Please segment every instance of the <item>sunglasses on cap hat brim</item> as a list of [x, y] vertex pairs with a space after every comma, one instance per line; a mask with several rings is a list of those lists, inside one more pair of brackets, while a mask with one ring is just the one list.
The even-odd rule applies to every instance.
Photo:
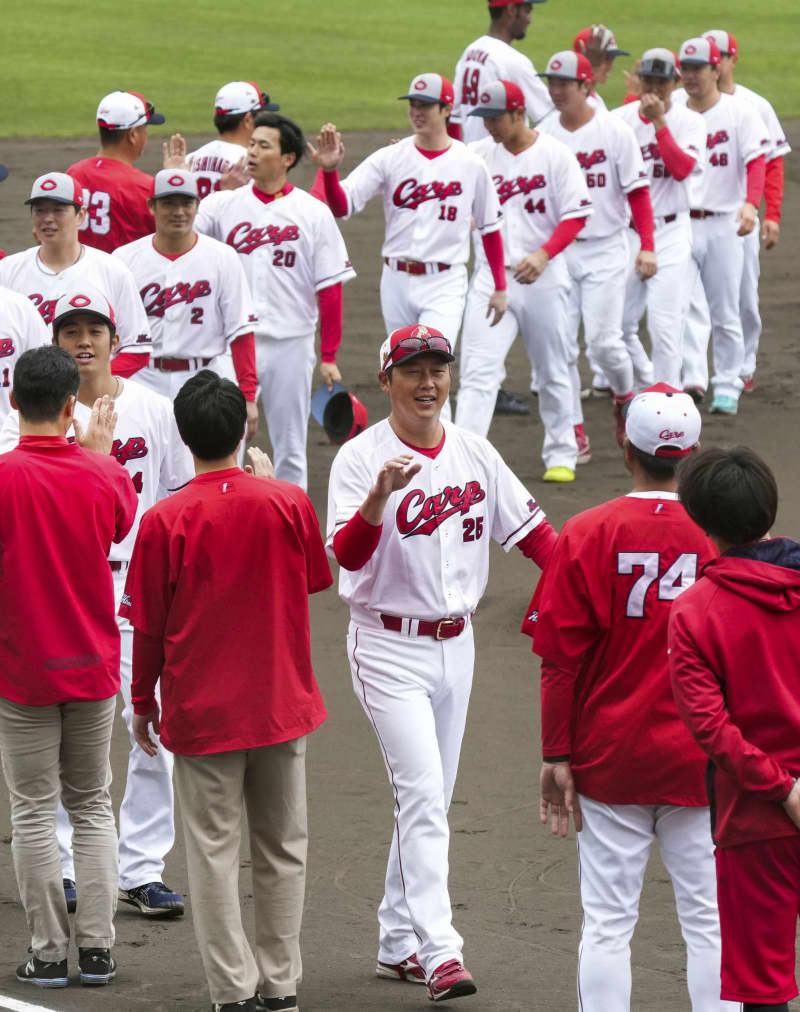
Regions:
[[383, 369], [385, 370], [401, 362], [407, 361], [421, 354], [430, 352], [438, 355], [448, 362], [456, 361], [450, 343], [444, 336], [433, 336], [423, 337], [405, 337], [394, 346], [384, 360]]
[[639, 68], [636, 72], [640, 78], [647, 77], [661, 78], [667, 80], [676, 78], [678, 75], [678, 68], [672, 64], [660, 59], [652, 59], [654, 60], [642, 61]]

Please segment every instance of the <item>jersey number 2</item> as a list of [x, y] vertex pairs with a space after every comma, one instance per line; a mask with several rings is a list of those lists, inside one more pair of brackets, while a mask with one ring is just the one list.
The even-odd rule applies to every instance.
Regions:
[[642, 568], [642, 574], [634, 583], [628, 595], [626, 607], [626, 616], [634, 618], [645, 617], [645, 599], [649, 587], [658, 579], [658, 600], [670, 601], [676, 599], [680, 593], [695, 582], [697, 571], [697, 553], [681, 553], [659, 580], [660, 558], [659, 552], [619, 552], [618, 556], [617, 573], [621, 575], [632, 574], [638, 566]]

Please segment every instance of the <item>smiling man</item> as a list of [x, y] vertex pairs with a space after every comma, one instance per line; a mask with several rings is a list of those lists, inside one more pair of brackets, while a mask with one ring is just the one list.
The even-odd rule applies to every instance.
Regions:
[[427, 985], [430, 1000], [440, 1001], [474, 993], [477, 987], [462, 961], [462, 939], [453, 926], [448, 886], [448, 810], [454, 787], [471, 686], [474, 657], [471, 617], [486, 587], [490, 539], [509, 551], [515, 545], [540, 567], [545, 565], [556, 536], [539, 505], [486, 440], [440, 418], [450, 387], [451, 344], [437, 329], [412, 324], [393, 332], [380, 348], [378, 380], [391, 405], [390, 416], [343, 445], [333, 463], [329, 488], [326, 548], [341, 564], [339, 594], [350, 605], [351, 619], [347, 643], [354, 690], [377, 736], [394, 793], [395, 823], [383, 898], [378, 913], [380, 936], [376, 974], [382, 978]]

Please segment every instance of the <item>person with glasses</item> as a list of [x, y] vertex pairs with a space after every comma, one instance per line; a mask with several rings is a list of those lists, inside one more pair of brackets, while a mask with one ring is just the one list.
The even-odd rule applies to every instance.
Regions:
[[410, 325], [394, 331], [380, 347], [378, 380], [390, 403], [390, 415], [343, 445], [333, 462], [329, 487], [326, 549], [340, 564], [339, 591], [352, 613], [347, 642], [354, 690], [376, 734], [394, 795], [395, 822], [382, 901], [378, 913], [380, 936], [376, 976], [426, 985], [430, 1000], [441, 1001], [475, 993], [477, 986], [462, 960], [462, 939], [454, 927], [448, 887], [448, 809], [453, 792], [470, 693], [474, 660], [472, 617], [487, 583], [490, 539], [509, 551], [514, 546], [543, 568], [557, 537], [540, 506], [487, 440], [442, 419], [442, 409], [450, 392], [452, 343], [433, 327]]

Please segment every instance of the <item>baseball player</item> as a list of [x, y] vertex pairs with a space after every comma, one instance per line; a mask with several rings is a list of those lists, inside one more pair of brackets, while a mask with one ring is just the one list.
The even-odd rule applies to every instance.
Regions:
[[[699, 185], [705, 159], [705, 126], [701, 115], [671, 101], [679, 76], [677, 56], [667, 48], [648, 49], [642, 56], [637, 72], [644, 90], [639, 101], [628, 103], [611, 113], [626, 122], [636, 137], [650, 180], [650, 191], [655, 223], [655, 252], [658, 264], [658, 273], [644, 285], [634, 269], [639, 239], [632, 228], [628, 232], [630, 271], [627, 284], [623, 320], [624, 339], [633, 364], [635, 386], [640, 389], [656, 381], [680, 388], [682, 360], [681, 338], [688, 302], [691, 253], [690, 200], [689, 187]], [[638, 327], [645, 310], [652, 347], [652, 366], [638, 338]]]
[[255, 302], [256, 365], [266, 423], [273, 447], [275, 476], [307, 488], [306, 441], [312, 378], [315, 362], [314, 338], [318, 317], [321, 322], [321, 376], [329, 387], [342, 378], [335, 361], [342, 333], [342, 284], [355, 277], [344, 242], [328, 207], [288, 182], [287, 174], [301, 159], [305, 143], [300, 128], [289, 119], [275, 112], [261, 112], [255, 117], [247, 164], [252, 183], [236, 190], [212, 194], [202, 202], [196, 219], [197, 230], [228, 244], [239, 254]]
[[580, 31], [573, 40], [573, 51], [585, 55], [591, 64], [593, 76], [593, 87], [588, 100], [599, 109], [607, 111], [607, 105], [596, 89], [607, 82], [614, 65], [614, 60], [619, 56], [630, 56], [629, 52], [619, 48], [613, 32], [603, 25], [593, 25]]
[[[701, 114], [706, 128], [707, 160], [701, 186], [692, 194], [692, 259], [689, 288], [693, 292], [699, 277], [709, 309], [714, 363], [712, 412], [735, 415], [743, 386], [744, 346], [739, 304], [744, 258], [744, 237], [755, 228], [764, 185], [766, 154], [771, 149], [766, 127], [749, 105], [719, 91], [720, 52], [712, 37], [688, 39], [681, 47], [679, 55], [686, 107]], [[684, 339], [683, 387], [700, 399], [708, 385], [707, 329], [693, 325], [696, 298], [693, 294]]]
[[556, 537], [539, 506], [487, 441], [440, 418], [450, 387], [451, 344], [438, 330], [415, 324], [395, 331], [384, 341], [379, 353], [379, 382], [391, 405], [391, 415], [344, 444], [334, 460], [329, 481], [327, 548], [341, 565], [339, 591], [352, 612], [347, 643], [354, 689], [377, 736], [394, 793], [395, 823], [383, 897], [378, 914], [380, 933], [377, 976], [427, 985], [430, 1000], [440, 1001], [474, 993], [477, 987], [462, 961], [462, 939], [453, 926], [448, 887], [448, 808], [452, 797], [471, 684], [474, 658], [471, 618], [486, 585], [490, 538], [509, 550], [515, 545], [542, 567]]
[[[86, 429], [95, 399], [107, 395], [113, 398], [117, 416], [112, 453], [130, 474], [139, 499], [134, 525], [125, 539], [112, 547], [109, 558], [118, 608], [141, 515], [158, 500], [194, 477], [193, 461], [177, 432], [170, 400], [134, 382], [111, 374], [111, 357], [118, 340], [115, 330], [115, 314], [102, 293], [89, 286], [67, 288], [54, 309], [53, 339], [76, 359], [81, 377], [74, 417], [81, 429]], [[174, 843], [172, 776], [172, 754], [163, 749], [152, 759], [136, 747], [132, 734], [131, 675], [133, 631], [127, 619], [118, 618], [121, 641], [121, 689], [124, 703], [122, 713], [131, 738], [126, 787], [120, 811], [120, 898], [149, 915], [183, 914], [183, 899], [163, 884], [164, 859]], [[65, 811], [60, 805], [57, 826], [68, 905], [75, 905], [75, 876], [71, 845], [71, 827]], [[11, 410], [0, 432], [0, 453], [14, 448], [19, 442], [19, 413]]]
[[119, 348], [112, 364], [115, 375], [130, 376], [148, 362], [151, 343], [147, 318], [133, 278], [126, 266], [109, 255], [81, 243], [79, 230], [86, 213], [80, 188], [73, 178], [63, 173], [51, 172], [37, 178], [25, 203], [30, 205], [33, 227], [40, 244], [0, 260], [0, 283], [30, 299], [48, 326], [52, 324], [58, 299], [66, 290], [88, 284], [98, 289], [111, 304], [116, 306]]
[[467, 143], [487, 138], [486, 128], [481, 118], [469, 118], [470, 111], [479, 105], [479, 97], [489, 83], [498, 79], [509, 81], [515, 84], [524, 92], [526, 112], [533, 122], [537, 123], [554, 110], [548, 93], [529, 58], [513, 48], [513, 43], [525, 38], [531, 20], [533, 4], [545, 1], [522, 2], [518, 0], [489, 0], [490, 24], [487, 33], [467, 46], [456, 66], [454, 79], [455, 96], [447, 130], [452, 137]]
[[155, 221], [155, 234], [118, 248], [114, 253], [132, 272], [148, 317], [154, 349], [148, 366], [137, 374], [137, 381], [173, 400], [188, 377], [209, 365], [222, 374], [234, 371], [247, 403], [247, 439], [255, 434], [258, 418], [253, 325], [257, 320], [243, 267], [234, 251], [225, 244], [193, 230], [199, 203], [198, 180], [192, 173], [165, 168], [156, 175], [153, 195], [148, 204]]
[[470, 146], [486, 162], [502, 208], [503, 246], [506, 258], [509, 309], [493, 332], [488, 326], [483, 309], [495, 283], [485, 259], [477, 259], [468, 294], [462, 333], [462, 354], [456, 424], [484, 437], [488, 433], [497, 392], [504, 377], [504, 359], [519, 330], [540, 381], [539, 408], [544, 430], [545, 481], [574, 481], [577, 446], [572, 420], [572, 396], [568, 362], [567, 313], [570, 281], [564, 257], [559, 255], [583, 228], [592, 209], [585, 180], [575, 157], [562, 143], [527, 126], [524, 93], [515, 83], [501, 80], [487, 84], [470, 116], [483, 119], [490, 135]]
[[51, 337], [39, 314], [29, 300], [19, 293], [0, 286], [0, 425], [10, 411], [9, 396], [13, 378], [13, 372], [20, 355], [29, 349], [51, 343]]
[[640, 248], [635, 259], [635, 270], [643, 281], [656, 273], [653, 217], [649, 194], [649, 180], [634, 134], [626, 124], [588, 103], [593, 72], [587, 56], [564, 50], [551, 57], [544, 75], [558, 115], [545, 120], [541, 129], [564, 143], [575, 155], [584, 173], [595, 213], [576, 241], [565, 250], [565, 258], [571, 281], [567, 335], [570, 343], [570, 363], [573, 392], [573, 418], [578, 442], [579, 462], [590, 459], [590, 444], [584, 432], [578, 369], [578, 326], [582, 317], [587, 348], [610, 383], [613, 394], [617, 441], [623, 443], [625, 406], [633, 395], [633, 367], [622, 337], [622, 320], [628, 265], [627, 225], [630, 212], [639, 237]]
[[671, 602], [691, 585], [716, 549], [678, 503], [675, 467], [696, 448], [701, 426], [699, 412], [688, 395], [661, 383], [637, 395], [627, 412], [624, 459], [633, 479], [633, 492], [577, 515], [565, 524], [535, 595], [523, 630], [533, 635], [533, 650], [542, 657], [542, 720], [541, 821], [565, 837], [571, 813], [577, 830], [580, 889], [584, 915], [578, 965], [579, 1006], [583, 1012], [629, 1012], [631, 980], [630, 949], [648, 857], [655, 840], [671, 878], [682, 932], [687, 948], [687, 982], [693, 1012], [716, 1012], [730, 1007], [719, 1000], [720, 946], [713, 847], [705, 782], [705, 759], [680, 719], [672, 696], [667, 663], [667, 627]]
[[246, 174], [246, 159], [249, 142], [253, 129], [255, 114], [259, 111], [278, 111], [281, 106], [269, 101], [269, 95], [265, 93], [253, 82], [233, 81], [219, 88], [215, 100], [214, 125], [220, 135], [186, 156], [187, 167], [195, 174], [200, 200], [212, 192], [241, 185], [249, 180]]

